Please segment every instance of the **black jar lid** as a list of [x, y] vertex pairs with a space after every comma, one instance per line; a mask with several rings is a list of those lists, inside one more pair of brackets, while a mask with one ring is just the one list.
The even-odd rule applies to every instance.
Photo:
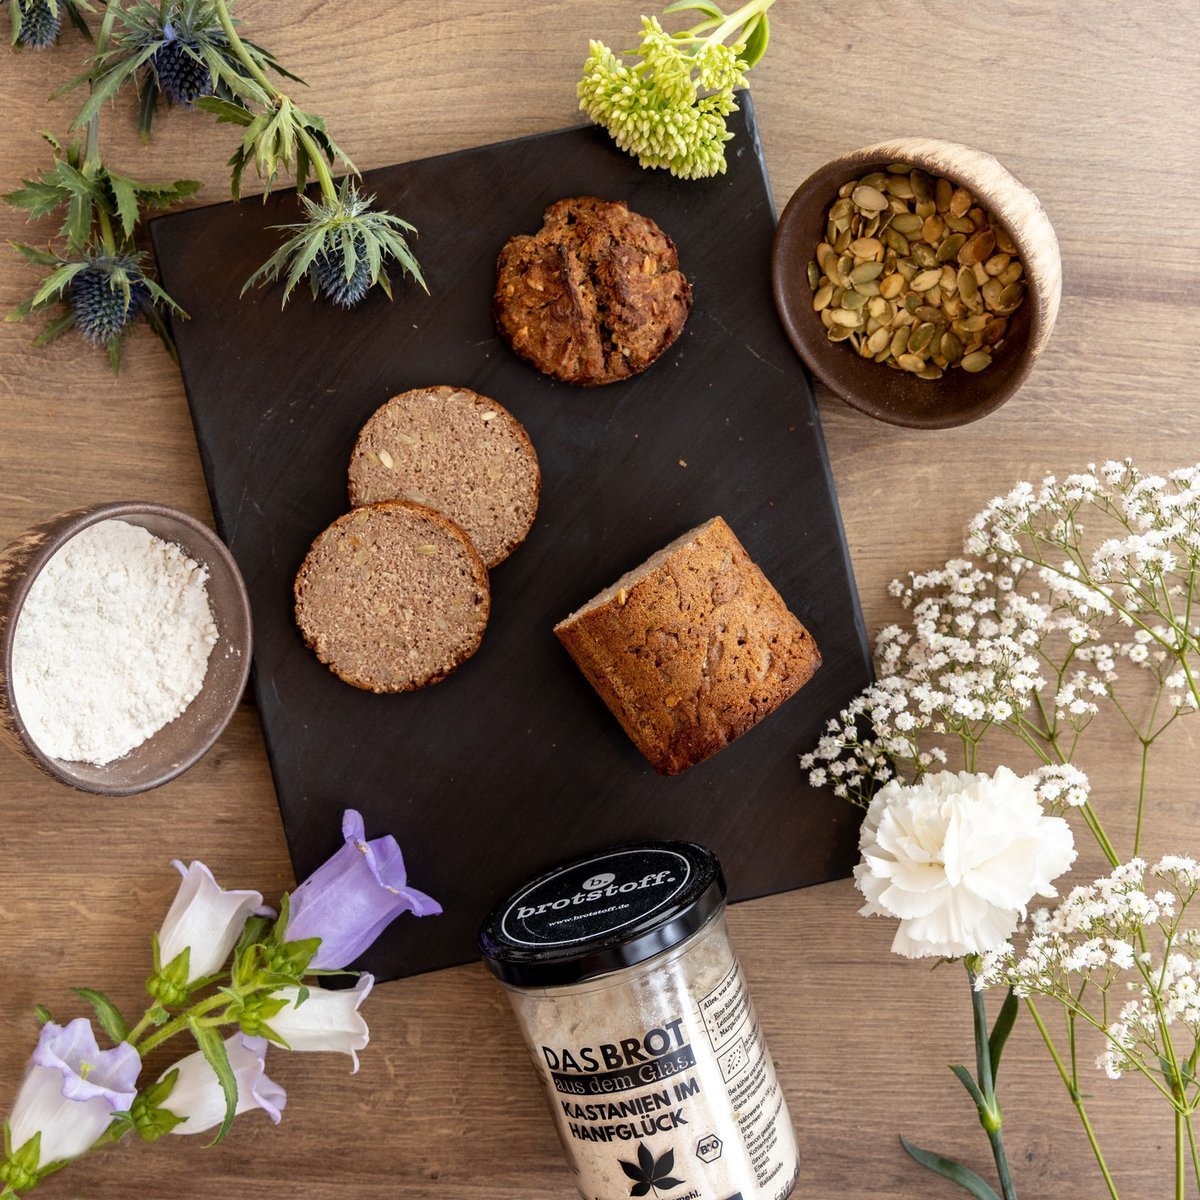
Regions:
[[532, 880], [494, 909], [481, 928], [478, 943], [488, 967], [502, 980], [517, 987], [546, 987], [579, 982], [637, 964], [675, 946], [703, 927], [725, 902], [726, 884], [717, 857], [708, 849], [688, 842], [656, 842], [615, 847], [576, 860]]

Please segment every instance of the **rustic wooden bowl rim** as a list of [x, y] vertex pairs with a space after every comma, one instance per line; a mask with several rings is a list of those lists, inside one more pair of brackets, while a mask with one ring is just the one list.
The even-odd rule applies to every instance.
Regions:
[[[10, 613], [2, 644], [5, 699], [17, 732], [27, 752], [46, 773], [77, 790], [99, 795], [124, 796], [152, 790], [188, 771], [209, 750], [230, 722], [244, 692], [251, 664], [252, 623], [250, 605], [243, 578], [229, 549], [207, 525], [182, 510], [150, 501], [120, 501], [85, 506], [60, 513], [36, 524], [33, 528], [54, 527], [14, 583], [9, 603]], [[106, 520], [152, 516], [187, 527], [211, 549], [213, 558], [223, 563], [235, 585], [235, 618], [239, 618], [247, 631], [245, 643], [236, 645], [241, 659], [240, 685], [232, 689], [229, 703], [187, 753], [160, 772], [135, 786], [84, 779], [73, 773], [70, 764], [46, 754], [27, 729], [17, 703], [13, 681], [12, 659], [17, 623], [32, 585], [55, 554], [83, 530]]]

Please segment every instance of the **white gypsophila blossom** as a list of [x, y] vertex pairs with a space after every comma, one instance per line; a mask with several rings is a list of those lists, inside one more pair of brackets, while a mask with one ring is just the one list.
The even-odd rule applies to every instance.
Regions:
[[1048, 811], [1059, 812], [1066, 808], [1081, 807], [1089, 801], [1089, 782], [1085, 773], [1070, 763], [1045, 765], [1034, 772], [1033, 777], [1038, 798]]
[[938, 772], [909, 787], [890, 781], [872, 799], [860, 836], [861, 861], [854, 871], [856, 884], [867, 900], [860, 913], [899, 919], [892, 950], [907, 957], [956, 957], [990, 952], [1012, 935], [1032, 898], [1057, 896], [1053, 883], [1075, 860], [1074, 839], [1065, 820], [1044, 814], [1033, 781], [1001, 766], [994, 775]]
[[832, 786], [837, 795], [865, 806], [880, 782], [893, 778], [915, 780], [947, 759], [942, 739], [961, 739], [970, 766], [980, 740], [1000, 728], [1049, 757], [1072, 757], [1077, 736], [1116, 694], [1123, 664], [1151, 673], [1158, 688], [1135, 730], [1150, 742], [1177, 717], [1200, 709], [1200, 604], [1192, 603], [1200, 569], [1200, 465], [1148, 476], [1127, 460], [1106, 462], [1062, 479], [1047, 475], [1037, 486], [1024, 481], [986, 506], [969, 524], [963, 544], [968, 557], [951, 559], [943, 568], [893, 582], [888, 591], [908, 610], [907, 620], [884, 627], [877, 640], [878, 680], [837, 715], [816, 748], [801, 760], [814, 786]]
[[[1200, 934], [1179, 927], [1186, 910], [1200, 887], [1200, 863], [1188, 856], [1166, 855], [1151, 867], [1136, 857], [1089, 886], [1074, 888], [1054, 912], [1034, 913], [1033, 930], [1021, 952], [1009, 943], [984, 956], [975, 986], [1011, 986], [1020, 997], [1039, 995], [1053, 998], [1100, 1029], [1107, 1040], [1096, 1065], [1114, 1080], [1130, 1069], [1157, 1075], [1164, 1052], [1163, 1029], [1183, 1024], [1193, 1045], [1200, 1036]], [[1109, 992], [1120, 982], [1133, 994], [1120, 1008], [1115, 1020], [1107, 1019]], [[1090, 987], [1105, 999], [1100, 1011], [1091, 1013], [1082, 1005]]]

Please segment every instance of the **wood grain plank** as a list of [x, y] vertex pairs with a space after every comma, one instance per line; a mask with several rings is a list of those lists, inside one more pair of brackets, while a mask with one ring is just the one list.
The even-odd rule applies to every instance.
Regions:
[[[823, 395], [823, 417], [868, 624], [874, 629], [891, 613], [884, 589], [892, 575], [946, 558], [975, 507], [1019, 478], [1127, 453], [1158, 469], [1196, 460], [1200, 363], [1194, 347], [1200, 274], [1200, 206], [1195, 205], [1200, 112], [1194, 101], [1200, 9], [1161, 0], [1126, 6], [1017, 0], [967, 6], [948, 0], [816, 0], [780, 3], [770, 52], [753, 81], [777, 203], [828, 157], [887, 137], [931, 133], [991, 150], [1041, 196], [1063, 244], [1064, 302], [1056, 334], [1022, 394], [982, 424], [941, 433], [911, 433], [874, 424]], [[292, 1101], [280, 1130], [252, 1116], [215, 1152], [188, 1138], [100, 1157], [45, 1186], [46, 1197], [158, 1195], [190, 1200], [252, 1186], [264, 1197], [565, 1200], [572, 1188], [499, 989], [471, 966], [386, 987], [370, 1000], [373, 1042], [357, 1078], [326, 1056], [273, 1056], [272, 1067]], [[797, 1124], [805, 1163], [800, 1196], [870, 1200], [958, 1195], [908, 1163], [894, 1139], [898, 1131], [986, 1168], [986, 1152], [972, 1110], [944, 1064], [971, 1054], [963, 981], [889, 956], [889, 926], [856, 917], [856, 892], [841, 884], [740, 906], [732, 924]], [[97, 802], [58, 788], [9, 755], [0, 759], [0, 1111], [10, 1102], [32, 1035], [32, 1003], [69, 1013], [68, 986], [89, 982], [133, 1008], [141, 985], [140, 956], [173, 888], [169, 857], [201, 858], [228, 882], [278, 891], [290, 873], [255, 716], [244, 709], [213, 753], [188, 775], [147, 798]], [[600, 8], [577, 0], [506, 7], [481, 0], [280, 4], [242, 0], [238, 9], [255, 35], [308, 80], [304, 102], [322, 114], [363, 169], [577, 122], [573, 87], [589, 35], [628, 43], [640, 8], [617, 0]], [[74, 340], [36, 352], [23, 325], [0, 325], [0, 542], [47, 513], [91, 500], [146, 496], [210, 516], [178, 372], [149, 336], [135, 338], [121, 379]], [[1027, 1025], [1017, 1032], [1003, 1078], [1007, 1136], [1024, 1195], [1044, 1200], [1089, 1200], [1102, 1194], [1071, 1111]], [[4, 57], [0, 69], [0, 184], [6, 187], [45, 160], [37, 129], [64, 131], [76, 102], [44, 96], [77, 68], [82, 43], [70, 40], [53, 52]], [[201, 201], [223, 198], [231, 132], [191, 113], [167, 112], [151, 145], [140, 144], [126, 110], [106, 116], [105, 143], [115, 165], [152, 178], [201, 177]], [[1170, 1124], [1135, 1080], [1112, 1084], [1097, 1075], [1091, 1103], [1126, 1197], [1167, 1194]], [[1192, 768], [1200, 731], [1187, 725], [1164, 748], [1153, 775], [1150, 850], [1200, 847]], [[1131, 827], [1129, 747], [1103, 730], [1085, 753], [1107, 818], [1126, 841]], [[29, 290], [31, 274], [11, 257], [0, 270], [0, 308], [7, 309]], [[31, 237], [18, 215], [2, 211], [0, 238]]]

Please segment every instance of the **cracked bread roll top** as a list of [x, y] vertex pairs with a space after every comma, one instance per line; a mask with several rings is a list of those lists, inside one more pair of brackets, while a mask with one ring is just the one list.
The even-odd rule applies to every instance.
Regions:
[[713, 755], [777, 709], [812, 677], [822, 663], [816, 644], [720, 516], [678, 538], [557, 625], [554, 632], [641, 753], [662, 775], [676, 775]]
[[560, 200], [545, 210], [543, 227], [536, 234], [514, 236], [499, 254], [494, 310], [498, 330], [516, 352], [551, 377], [585, 387], [620, 381], [646, 369], [679, 338], [692, 304], [691, 286], [680, 270], [675, 244], [650, 218], [630, 211], [624, 202], [581, 197]]
[[442, 385], [405, 391], [379, 408], [362, 428], [350, 458], [349, 495], [353, 506], [400, 498], [422, 504], [444, 514], [465, 531], [490, 569], [505, 559], [527, 536], [537, 512], [541, 480], [537, 455], [522, 424], [499, 403], [470, 389]]
[[355, 687], [380, 693], [410, 691], [442, 680], [472, 655], [480, 644], [490, 609], [488, 574], [481, 558], [464, 531], [439, 513], [412, 502], [390, 501], [360, 507], [334, 521], [314, 542], [295, 580], [295, 617], [307, 644], [331, 671]]

